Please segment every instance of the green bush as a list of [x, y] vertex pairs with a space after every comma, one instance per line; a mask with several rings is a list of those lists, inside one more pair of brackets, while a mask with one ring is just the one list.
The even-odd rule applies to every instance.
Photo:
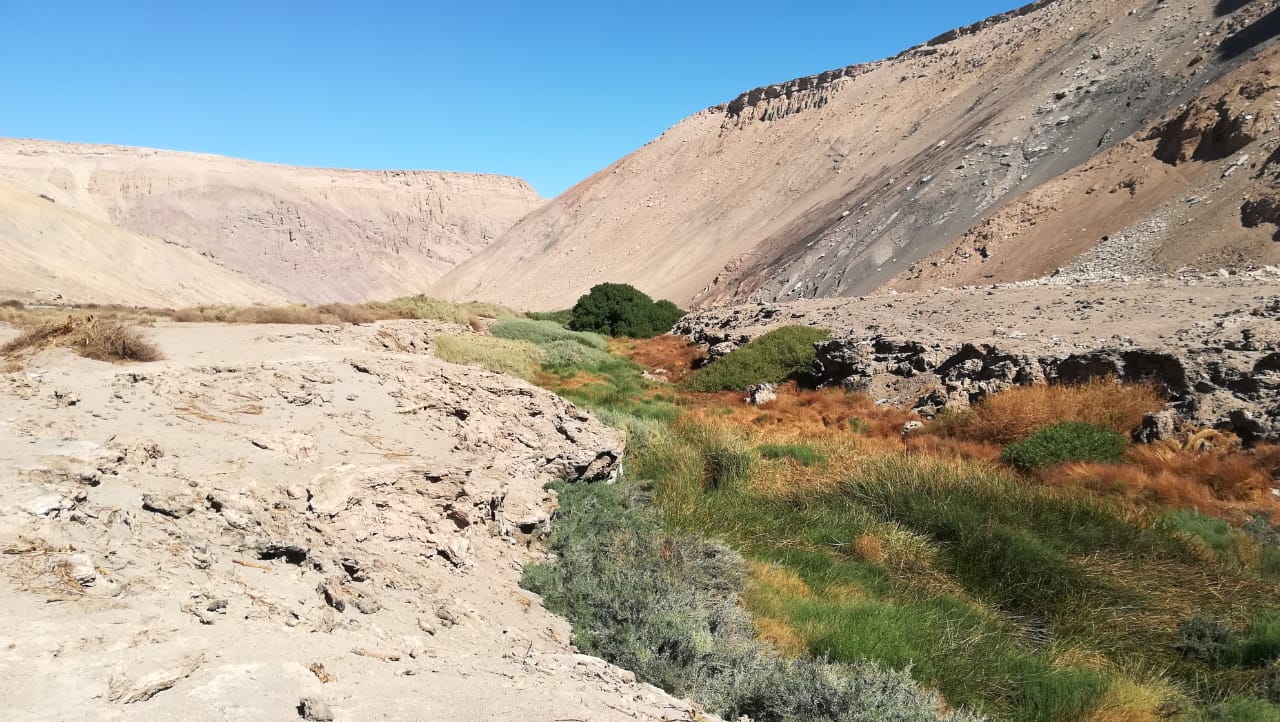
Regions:
[[794, 460], [806, 467], [825, 465], [828, 460], [826, 456], [807, 445], [789, 444], [767, 444], [759, 447], [760, 454], [767, 459], [778, 459], [789, 458]]
[[787, 659], [755, 639], [751, 617], [736, 603], [745, 590], [745, 570], [741, 558], [724, 546], [695, 537], [666, 532], [633, 485], [558, 485], [561, 507], [549, 544], [554, 561], [526, 566], [522, 584], [542, 596], [546, 606], [573, 622], [574, 644], [584, 652], [600, 656], [679, 697], [689, 697], [726, 720], [746, 715], [758, 722], [809, 720], [816, 722], [963, 720], [976, 719], [963, 711], [944, 712], [939, 696], [918, 686], [906, 672], [886, 670], [871, 663], [837, 664], [811, 658]]
[[1008, 445], [1001, 454], [1002, 461], [1024, 469], [1053, 467], [1070, 461], [1113, 462], [1119, 461], [1127, 447], [1127, 441], [1123, 435], [1109, 429], [1082, 422], [1066, 422], [1043, 427], [1025, 439]]
[[467, 334], [469, 335], [442, 336], [435, 339], [437, 357], [445, 361], [462, 364], [477, 365], [491, 371], [527, 379], [533, 378], [544, 357], [543, 351], [537, 346], [529, 342]]
[[521, 319], [506, 319], [492, 325], [489, 330], [491, 335], [501, 338], [528, 341], [541, 346], [556, 341], [569, 341], [591, 348], [607, 352], [608, 340], [600, 334], [570, 331], [552, 321]]
[[649, 296], [629, 285], [607, 283], [594, 286], [590, 292], [579, 299], [573, 308], [568, 326], [573, 330], [594, 332], [616, 337], [648, 338], [668, 332], [683, 315], [682, 311], [669, 301], [654, 302]]
[[1197, 615], [1184, 620], [1180, 625], [1178, 641], [1174, 647], [1182, 656], [1210, 664], [1216, 664], [1221, 661], [1233, 645], [1231, 630], [1225, 625], [1212, 619]]
[[804, 372], [812, 365], [816, 355], [814, 344], [829, 337], [829, 332], [804, 326], [787, 326], [768, 332], [690, 375], [681, 384], [688, 390], [702, 392], [727, 391], [744, 391], [751, 386], [761, 383], [779, 383]]

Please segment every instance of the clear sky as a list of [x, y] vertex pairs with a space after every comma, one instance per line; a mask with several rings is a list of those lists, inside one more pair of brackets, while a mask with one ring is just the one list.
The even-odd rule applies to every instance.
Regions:
[[1020, 5], [1019, 0], [773, 1], [534, 2], [455, 0], [0, 0], [0, 135], [70, 141], [121, 144], [204, 152], [289, 164], [359, 168], [412, 168], [500, 173], [524, 177], [544, 196], [553, 196], [645, 143], [682, 118], [758, 86], [895, 54], [950, 29]]

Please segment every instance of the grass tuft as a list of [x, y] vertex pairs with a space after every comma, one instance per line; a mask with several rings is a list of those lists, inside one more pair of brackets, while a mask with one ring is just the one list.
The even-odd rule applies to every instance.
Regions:
[[544, 356], [540, 348], [528, 341], [517, 341], [470, 334], [436, 337], [436, 356], [447, 362], [480, 366], [490, 371], [509, 375], [528, 380], [533, 379]]
[[822, 466], [827, 464], [828, 460], [827, 456], [816, 450], [811, 446], [803, 444], [766, 444], [759, 447], [759, 452], [764, 458], [773, 460], [786, 459], [791, 459], [803, 466], [808, 467]]
[[1081, 422], [1103, 427], [1126, 436], [1139, 427], [1146, 414], [1164, 408], [1166, 403], [1156, 388], [1147, 384], [1123, 385], [1108, 379], [1096, 379], [1080, 385], [1045, 385], [1015, 386], [985, 398], [968, 411], [944, 414], [936, 429], [953, 437], [1004, 445], [1026, 438], [1039, 429], [1056, 423]]
[[570, 331], [551, 321], [523, 319], [506, 319], [492, 325], [488, 331], [494, 336], [512, 340], [523, 340], [539, 345], [565, 341], [576, 343], [590, 349], [604, 352], [608, 350], [608, 341], [604, 336], [595, 333]]
[[1083, 422], [1066, 422], [1051, 425], [1041, 428], [1022, 440], [1009, 444], [1002, 453], [1001, 460], [1023, 469], [1035, 469], [1053, 467], [1068, 462], [1096, 462], [1101, 463], [1118, 461], [1124, 453], [1128, 445], [1127, 439], [1115, 431]]

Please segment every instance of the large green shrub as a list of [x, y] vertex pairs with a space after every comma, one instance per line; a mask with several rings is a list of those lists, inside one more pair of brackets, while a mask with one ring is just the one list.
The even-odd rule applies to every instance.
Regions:
[[604, 283], [594, 286], [589, 293], [580, 298], [573, 308], [568, 326], [575, 331], [589, 331], [617, 337], [648, 338], [668, 332], [683, 315], [683, 311], [669, 301], [654, 302], [652, 298], [632, 286], [625, 284]]
[[1005, 462], [1021, 468], [1046, 468], [1073, 461], [1105, 462], [1118, 462], [1127, 447], [1127, 439], [1115, 431], [1083, 422], [1066, 422], [1043, 427], [1025, 439], [1008, 445], [1002, 453], [1001, 458]]
[[743, 391], [755, 384], [781, 382], [805, 371], [812, 365], [816, 355], [814, 344], [829, 337], [829, 331], [802, 326], [786, 326], [769, 332], [690, 375], [683, 383], [685, 388], [692, 391], [707, 392], [736, 390]]

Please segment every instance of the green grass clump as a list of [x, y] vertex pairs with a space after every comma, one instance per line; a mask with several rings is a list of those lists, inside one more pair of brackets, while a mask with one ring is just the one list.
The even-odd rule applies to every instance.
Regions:
[[538, 312], [534, 311], [526, 312], [526, 317], [535, 320], [553, 322], [563, 327], [567, 327], [572, 318], [572, 309], [565, 309], [551, 312]]
[[1104, 463], [1119, 461], [1128, 445], [1126, 438], [1115, 431], [1083, 422], [1068, 422], [1046, 426], [1036, 431], [1026, 438], [1006, 446], [1001, 456], [1002, 461], [1017, 467], [1027, 469], [1052, 467], [1071, 461], [1084, 461]]
[[690, 375], [682, 384], [686, 390], [701, 392], [728, 391], [744, 391], [751, 386], [761, 383], [779, 383], [806, 371], [812, 364], [816, 355], [814, 344], [829, 337], [829, 331], [802, 326], [787, 326], [769, 332]]
[[759, 452], [764, 458], [774, 460], [787, 458], [792, 459], [806, 467], [811, 467], [825, 465], [828, 461], [827, 457], [810, 446], [801, 444], [767, 444], [759, 447]]
[[443, 336], [435, 338], [437, 356], [445, 361], [469, 365], [477, 365], [491, 371], [532, 380], [544, 357], [543, 351], [536, 345], [526, 341], [519, 341], [469, 334], [467, 335]]
[[539, 345], [544, 354], [542, 364], [545, 368], [554, 372], [570, 370], [591, 372], [609, 365], [613, 358], [608, 352], [587, 346], [573, 340], [557, 340]]
[[465, 323], [471, 318], [476, 316], [488, 318], [515, 318], [520, 315], [509, 308], [495, 304], [476, 302], [457, 304], [423, 295], [416, 295], [368, 305], [382, 307], [402, 318], [425, 320], [436, 320], [455, 323]]
[[1204, 713], [1196, 718], [1198, 722], [1277, 722], [1280, 718], [1274, 705], [1261, 700], [1240, 696], [1233, 696], [1228, 699], [1212, 706]]
[[836, 664], [813, 658], [787, 659], [755, 639], [751, 618], [737, 603], [745, 588], [745, 569], [740, 557], [723, 545], [693, 536], [666, 532], [653, 512], [637, 499], [638, 488], [626, 482], [613, 485], [559, 485], [561, 510], [549, 543], [555, 561], [527, 566], [522, 584], [542, 596], [545, 605], [573, 621], [575, 646], [635, 672], [641, 678], [679, 697], [689, 697], [727, 720], [746, 715], [760, 722], [911, 720], [975, 720], [964, 711], [945, 712], [938, 696], [920, 687], [907, 673], [885, 669], [871, 663]]
[[570, 341], [595, 350], [608, 351], [608, 340], [603, 336], [593, 333], [570, 331], [551, 321], [545, 321], [525, 319], [506, 319], [495, 324], [488, 330], [493, 336], [513, 340], [523, 340], [542, 345], [558, 341]]
[[1280, 611], [1272, 610], [1265, 610], [1254, 616], [1247, 627], [1239, 636], [1232, 655], [1237, 663], [1243, 666], [1254, 667], [1269, 665], [1280, 658]]

